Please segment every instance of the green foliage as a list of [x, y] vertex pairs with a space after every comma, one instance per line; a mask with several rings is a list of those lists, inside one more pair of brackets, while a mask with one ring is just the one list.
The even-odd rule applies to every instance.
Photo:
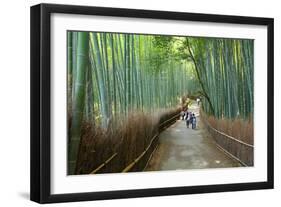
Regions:
[[[179, 102], [180, 97], [198, 90], [199, 86], [193, 71], [194, 67], [191, 62], [180, 58], [178, 49], [181, 44], [182, 38], [172, 36], [123, 34], [97, 33], [89, 32], [89, 51], [88, 55], [90, 66], [86, 76], [85, 90], [86, 94], [84, 101], [85, 109], [83, 113], [86, 120], [92, 119], [103, 128], [107, 128], [109, 124], [113, 124], [116, 117], [125, 116], [132, 111], [138, 110], [151, 112], [157, 110], [176, 106]], [[73, 85], [77, 84], [76, 77], [79, 74], [77, 70], [73, 75]], [[74, 92], [71, 101], [77, 98], [77, 93]], [[77, 54], [74, 47], [72, 51], [73, 57]], [[75, 36], [76, 32], [69, 32], [69, 36]], [[69, 63], [74, 61], [69, 59]]]
[[205, 98], [203, 100], [203, 107], [206, 112], [220, 118], [224, 117], [231, 118], [241, 117], [244, 118], [250, 118], [253, 114], [253, 40], [224, 39], [214, 38], [186, 38], [184, 45], [189, 48], [191, 52], [188, 54], [192, 57], [198, 71], [198, 75]]
[[176, 39], [171, 36], [163, 36], [158, 35], [154, 36], [151, 36], [152, 45], [150, 45], [150, 50], [151, 50], [149, 58], [149, 62], [154, 72], [158, 72], [161, 70], [161, 66], [167, 64], [172, 58], [174, 62], [176, 60], [174, 55], [173, 48], [175, 40]]

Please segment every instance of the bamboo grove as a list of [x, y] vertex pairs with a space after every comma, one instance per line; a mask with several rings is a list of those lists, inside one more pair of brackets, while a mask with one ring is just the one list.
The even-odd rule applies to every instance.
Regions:
[[114, 135], [116, 129], [131, 116], [140, 112], [148, 116], [154, 117], [181, 107], [186, 97], [191, 96], [200, 96], [202, 100], [202, 107], [205, 112], [218, 118], [226, 117], [231, 118], [242, 117], [246, 119], [252, 115], [253, 111], [253, 40], [247, 40], [186, 37], [127, 34], [67, 31], [67, 69], [68, 129], [68, 170], [71, 175], [77, 173], [77, 159], [81, 142], [81, 131], [84, 122], [90, 123], [96, 129], [110, 131]]
[[239, 117], [244, 119], [252, 116], [254, 104], [253, 103], [253, 53], [253, 40], [249, 40], [204, 38], [187, 38], [184, 42], [194, 64], [201, 87], [201, 93], [204, 98], [203, 101], [203, 108], [205, 112], [218, 118], [222, 118], [224, 117], [232, 119]]
[[114, 127], [115, 122], [120, 122], [125, 117], [132, 113], [139, 111], [155, 114], [166, 109], [177, 107], [183, 95], [189, 92], [195, 91], [198, 85], [194, 75], [191, 71], [190, 62], [176, 58], [175, 46], [173, 38], [168, 36], [158, 36], [127, 34], [99, 33], [91, 32], [68, 32], [68, 113], [71, 118], [71, 128], [69, 129], [71, 136], [69, 151], [69, 166], [73, 171], [80, 139], [82, 121], [86, 120], [105, 129], [109, 127]]

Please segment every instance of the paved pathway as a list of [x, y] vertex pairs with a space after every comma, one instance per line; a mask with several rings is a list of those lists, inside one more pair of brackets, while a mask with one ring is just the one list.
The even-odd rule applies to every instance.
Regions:
[[186, 127], [185, 121], [179, 120], [174, 124], [168, 128], [159, 135], [159, 144], [151, 159], [146, 168], [145, 171], [149, 171], [189, 169], [216, 168], [220, 168], [235, 167], [242, 166], [236, 161], [235, 161], [229, 157], [223, 152], [217, 148], [215, 142], [208, 134], [201, 123], [200, 124], [200, 119], [198, 109], [194, 104], [192, 110], [197, 116], [197, 122], [198, 124], [197, 129], [194, 130]]

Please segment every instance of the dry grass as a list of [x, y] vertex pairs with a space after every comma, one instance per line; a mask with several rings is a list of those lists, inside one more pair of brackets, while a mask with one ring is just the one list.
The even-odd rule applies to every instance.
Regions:
[[[141, 113], [130, 113], [127, 118], [119, 118], [117, 123], [109, 125], [107, 129], [103, 129], [88, 122], [84, 122], [82, 128], [82, 132], [80, 145], [76, 173], [79, 174], [88, 174], [90, 173], [104, 162], [116, 152], [118, 153], [114, 159], [97, 173], [113, 173], [120, 172], [142, 153], [149, 144], [154, 135], [158, 133], [160, 124], [170, 118], [179, 113], [180, 109], [165, 111], [165, 112], [151, 114]], [[156, 144], [151, 147], [152, 148], [143, 159], [138, 164], [133, 171], [141, 171], [144, 167], [149, 156]]]
[[253, 136], [253, 122], [252, 118], [245, 120], [241, 118], [237, 118], [233, 120], [229, 119], [217, 119], [212, 116], [208, 117], [207, 118], [208, 123], [209, 122], [211, 126], [219, 131], [224, 132], [224, 133], [242, 141], [253, 145], [254, 141]]
[[253, 120], [251, 116], [249, 119], [235, 118], [237, 119], [227, 119], [225, 118], [221, 119], [217, 119], [213, 116], [208, 116], [208, 117], [203, 113], [205, 112], [200, 111], [201, 117], [202, 115], [204, 119], [208, 121], [211, 126], [219, 131], [220, 131], [235, 138], [252, 145], [254, 144], [254, 129]]
[[[240, 142], [234, 141], [236, 140], [226, 138], [226, 136], [221, 133], [219, 133], [215, 130], [211, 129], [214, 128], [223, 133], [231, 136], [235, 138], [251, 145], [254, 145], [253, 130], [253, 122], [252, 118], [245, 120], [240, 118], [232, 119], [234, 120], [228, 119], [217, 119], [212, 116], [206, 116], [201, 110], [201, 115], [203, 122], [208, 121], [209, 125], [207, 123], [206, 127], [209, 132], [212, 136], [218, 145], [231, 154], [244, 165], [249, 166], [254, 166], [254, 149], [252, 146], [246, 145]], [[212, 128], [209, 127], [210, 124]]]

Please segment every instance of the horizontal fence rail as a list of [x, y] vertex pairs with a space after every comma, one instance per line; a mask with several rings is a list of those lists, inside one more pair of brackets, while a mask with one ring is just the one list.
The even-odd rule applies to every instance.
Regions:
[[212, 136], [216, 142], [219, 148], [227, 154], [229, 155], [240, 163], [244, 166], [253, 166], [254, 162], [254, 146], [250, 144], [244, 142], [238, 139], [226, 134], [225, 133], [218, 130], [211, 126], [207, 120], [202, 116], [201, 117], [203, 118], [201, 118], [208, 131]]
[[176, 119], [180, 116], [180, 114], [176, 114], [176, 115], [167, 120], [163, 122], [159, 125], [161, 129], [162, 126], [168, 122], [174, 121]]
[[[150, 155], [154, 150], [154, 149], [157, 145], [157, 144], [159, 133], [176, 121], [180, 115], [179, 113], [159, 124], [158, 129], [159, 127], [159, 132], [155, 135], [154, 135], [149, 144], [141, 154], [136, 158], [130, 164], [124, 168], [121, 172], [128, 172], [133, 171], [135, 167], [145, 156], [147, 154]], [[95, 174], [102, 170], [104, 168], [118, 155], [118, 152], [116, 152], [112, 155], [104, 162], [91, 172], [90, 174]], [[147, 165], [151, 156], [149, 156], [146, 162], [145, 166]], [[149, 154], [148, 153], [150, 151], [152, 152]]]
[[118, 153], [114, 153], [114, 154], [107, 159], [107, 160], [94, 170], [89, 174], [94, 174], [100, 170], [104, 167], [107, 165], [105, 164], [108, 164], [112, 159], [116, 157]]
[[156, 134], [152, 139], [150, 142], [150, 143], [146, 149], [130, 164], [121, 172], [129, 172], [140, 159], [142, 158], [152, 145], [153, 141], [157, 138], [159, 134]]
[[[155, 135], [152, 139], [150, 143], [146, 149], [130, 164], [121, 172], [130, 172], [131, 168], [132, 170], [133, 168], [142, 158], [149, 150], [152, 146], [154, 146], [153, 144], [156, 139], [157, 137], [158, 139], [159, 134], [159, 133]], [[179, 116], [179, 114], [176, 115], [167, 120], [163, 122], [159, 125], [159, 130], [161, 131], [165, 129], [167, 127], [171, 125], [171, 123], [173, 123]], [[149, 163], [149, 158], [148, 160], [145, 166], [147, 166], [148, 161]], [[154, 151], [153, 149], [152, 152]]]

